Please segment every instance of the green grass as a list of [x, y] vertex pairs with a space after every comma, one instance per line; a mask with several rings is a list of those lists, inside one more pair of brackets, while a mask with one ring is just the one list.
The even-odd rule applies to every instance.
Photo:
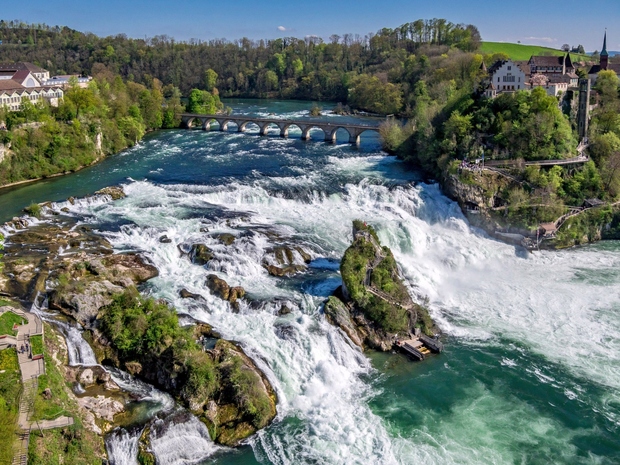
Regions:
[[31, 351], [33, 356], [36, 355], [42, 355], [43, 353], [43, 342], [42, 335], [36, 335], [30, 337]]
[[13, 348], [0, 351], [0, 464], [10, 464], [12, 460], [16, 436], [16, 429], [18, 410], [18, 405], [21, 388], [21, 379], [17, 357], [16, 349]]
[[0, 307], [7, 306], [15, 308], [19, 308], [20, 306], [19, 304], [10, 300], [5, 300], [7, 299], [0, 298]]
[[14, 336], [18, 333], [12, 329], [15, 324], [21, 325], [25, 320], [12, 312], [4, 312], [0, 317], [0, 335], [10, 335]]
[[[529, 60], [532, 55], [540, 56], [541, 55], [553, 55], [560, 56], [566, 53], [564, 51], [547, 47], [531, 45], [497, 42], [483, 42], [479, 51], [485, 54], [505, 53], [513, 60]], [[574, 61], [588, 61], [592, 58], [586, 55], [571, 53], [571, 59]]]
[[[76, 403], [69, 396], [70, 388], [61, 371], [50, 354], [61, 349], [60, 336], [45, 322], [45, 360], [46, 374], [38, 378], [38, 393], [35, 398], [33, 420], [54, 419], [61, 415], [66, 415], [74, 418], [75, 424], [68, 427], [45, 431], [43, 435], [35, 428], [31, 434], [28, 455], [28, 465], [67, 465], [71, 464], [80, 465], [101, 465], [104, 454], [102, 438], [84, 428], [78, 414], [79, 409]], [[43, 398], [42, 393], [47, 387], [51, 390], [52, 396], [49, 400]]]

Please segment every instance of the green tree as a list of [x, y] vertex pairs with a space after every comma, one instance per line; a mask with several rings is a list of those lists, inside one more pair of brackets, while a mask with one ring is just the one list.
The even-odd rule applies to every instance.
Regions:
[[205, 85], [205, 89], [209, 92], [213, 92], [215, 88], [217, 83], [218, 75], [213, 69], [210, 68], [205, 71], [204, 81]]
[[193, 89], [188, 98], [187, 111], [191, 113], [206, 114], [215, 114], [222, 106], [218, 97], [210, 93], [210, 92], [198, 89]]
[[91, 108], [96, 104], [97, 100], [93, 91], [89, 88], [83, 88], [78, 85], [70, 85], [63, 97], [75, 107], [75, 117], [79, 118], [81, 111], [85, 111]]
[[366, 74], [362, 74], [353, 79], [349, 91], [348, 101], [351, 106], [365, 110], [381, 114], [392, 114], [397, 113], [401, 110], [402, 104], [402, 92], [399, 86], [391, 83], [384, 83], [377, 77]]

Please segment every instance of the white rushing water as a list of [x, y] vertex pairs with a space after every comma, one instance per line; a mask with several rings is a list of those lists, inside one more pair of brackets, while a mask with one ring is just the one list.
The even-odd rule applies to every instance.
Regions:
[[130, 432], [122, 428], [118, 428], [110, 433], [106, 438], [106, 448], [110, 465], [138, 465], [138, 442], [143, 430], [139, 429], [136, 429]]
[[[134, 223], [108, 235], [117, 249], [143, 251], [161, 272], [151, 283], [151, 291], [196, 318], [211, 323], [224, 337], [239, 341], [273, 383], [279, 397], [278, 422], [251, 441], [257, 453], [273, 463], [328, 463], [410, 463], [414, 458], [432, 463], [476, 463], [482, 458], [477, 451], [465, 450], [417, 447], [414, 441], [391, 438], [383, 421], [370, 410], [367, 399], [376, 394], [360, 375], [371, 372], [370, 362], [318, 313], [324, 294], [318, 289], [303, 294], [280, 285], [280, 281], [269, 276], [260, 264], [264, 253], [275, 242], [271, 234], [240, 234], [247, 229], [257, 231], [267, 227], [283, 237], [300, 242], [316, 259], [339, 259], [351, 240], [351, 221], [360, 218], [375, 226], [382, 242], [391, 247], [414, 294], [429, 296], [432, 315], [446, 332], [464, 340], [485, 341], [491, 345], [503, 338], [523, 343], [533, 351], [580, 377], [592, 379], [616, 392], [620, 387], [620, 319], [617, 314], [620, 295], [614, 282], [580, 280], [578, 271], [604, 273], [620, 266], [620, 252], [601, 254], [589, 249], [566, 252], [546, 252], [524, 255], [471, 229], [455, 203], [441, 195], [436, 185], [389, 187], [363, 182], [345, 187], [343, 194], [313, 194], [303, 201], [270, 194], [263, 184], [247, 185], [231, 183], [225, 188], [180, 185], [159, 186], [146, 182], [134, 182], [126, 186], [127, 198], [119, 202], [97, 205], [77, 205], [72, 209], [93, 215], [95, 221], [112, 221], [119, 216]], [[233, 313], [228, 304], [210, 295], [205, 285], [206, 276], [216, 271], [232, 285], [241, 285], [258, 299], [286, 298], [297, 303], [292, 314], [280, 317], [269, 311], [257, 311], [242, 307], [239, 314]], [[178, 244], [206, 243], [216, 254], [208, 269], [192, 264], [178, 253]], [[215, 205], [238, 213], [237, 219], [207, 219]], [[209, 234], [226, 231], [239, 236], [232, 246], [224, 246]], [[205, 305], [179, 298], [182, 287], [204, 296]], [[473, 406], [465, 403], [455, 425], [466, 429]], [[362, 160], [353, 168], [348, 160], [334, 159], [332, 169], [368, 169]], [[183, 463], [164, 458], [170, 442], [152, 443], [163, 463]], [[532, 435], [553, 429], [554, 423], [542, 421]], [[511, 406], [514, 415], [529, 415], [527, 406]], [[212, 443], [202, 445], [204, 454], [212, 453]], [[568, 389], [567, 396], [579, 396], [578, 388]], [[159, 242], [164, 234], [173, 241], [167, 245]], [[588, 345], [579, 343], [587, 333]], [[173, 434], [179, 441], [185, 431]], [[177, 456], [183, 444], [174, 445]]]

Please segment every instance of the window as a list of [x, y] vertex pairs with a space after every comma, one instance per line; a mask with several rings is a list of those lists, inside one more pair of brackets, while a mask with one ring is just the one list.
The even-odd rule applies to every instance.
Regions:
[[511, 66], [508, 66], [507, 69], [509, 71], [511, 71]]

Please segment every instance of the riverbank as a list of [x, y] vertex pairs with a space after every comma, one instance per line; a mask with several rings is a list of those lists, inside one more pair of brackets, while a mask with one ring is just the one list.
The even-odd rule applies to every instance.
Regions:
[[491, 236], [508, 243], [523, 246], [529, 249], [559, 249], [596, 242], [600, 240], [620, 240], [620, 202], [611, 203], [590, 200], [580, 207], [565, 207], [563, 203], [551, 201], [530, 206], [527, 194], [523, 193], [523, 198], [516, 203], [511, 197], [511, 192], [523, 189], [524, 181], [518, 179], [514, 176], [496, 169], [483, 169], [479, 167], [465, 167], [443, 173], [441, 180], [442, 189], [448, 196], [456, 201], [471, 224], [484, 230]]

